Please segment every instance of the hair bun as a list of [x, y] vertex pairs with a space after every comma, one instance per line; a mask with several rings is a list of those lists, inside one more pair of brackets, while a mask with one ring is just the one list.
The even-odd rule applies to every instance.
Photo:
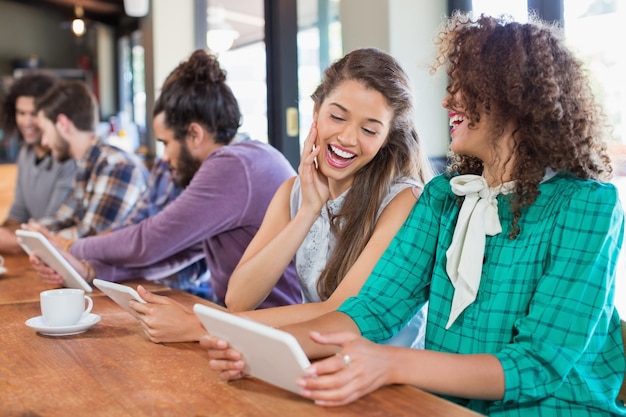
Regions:
[[179, 76], [199, 85], [210, 83], [222, 83], [226, 81], [226, 72], [221, 68], [217, 59], [214, 55], [210, 54], [203, 50], [196, 50], [190, 57], [188, 61], [179, 66], [180, 72]]

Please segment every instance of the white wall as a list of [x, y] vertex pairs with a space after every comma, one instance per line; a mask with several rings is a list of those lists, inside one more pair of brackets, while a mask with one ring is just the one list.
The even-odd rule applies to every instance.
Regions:
[[[140, 19], [140, 26], [145, 53], [146, 111], [147, 119], [146, 132], [147, 138], [154, 138], [152, 123], [152, 114], [154, 103], [160, 92], [160, 88], [171, 71], [181, 62], [187, 59], [194, 50], [194, 0], [152, 0], [149, 14], [145, 17]], [[149, 154], [155, 154], [155, 141], [149, 140]]]
[[436, 36], [437, 30], [445, 15], [447, 7], [447, 0], [341, 0], [340, 13], [342, 24], [342, 40], [345, 53], [360, 47], [373, 46], [390, 53], [401, 63], [413, 82], [416, 100], [416, 124], [424, 149], [429, 157], [444, 157], [447, 151], [449, 140], [449, 131], [446, 113], [440, 105], [445, 94], [446, 80], [445, 74], [441, 73], [431, 76], [428, 68], [434, 61], [436, 50], [433, 40]]
[[100, 113], [105, 117], [116, 113], [115, 92], [116, 81], [115, 74], [115, 31], [110, 27], [99, 24], [96, 28], [97, 46], [98, 44], [96, 62], [97, 67]]
[[390, 53], [390, 30], [389, 26], [390, 22], [389, 18], [390, 4], [390, 0], [340, 0], [340, 16], [342, 28], [342, 42], [344, 54], [359, 48], [370, 47], [374, 47]]
[[181, 62], [187, 59], [194, 49], [194, 0], [156, 0], [151, 2], [153, 54], [154, 88], [157, 96], [161, 86], [171, 71]]

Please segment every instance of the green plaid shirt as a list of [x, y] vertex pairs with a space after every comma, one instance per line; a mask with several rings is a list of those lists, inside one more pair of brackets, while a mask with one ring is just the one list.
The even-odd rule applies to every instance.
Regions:
[[503, 232], [495, 236], [487, 236], [482, 277], [476, 300], [462, 313], [449, 330], [445, 330], [454, 290], [445, 271], [447, 249], [451, 241], [460, 207], [446, 177], [440, 176], [430, 182], [404, 225], [391, 243], [358, 296], [349, 299], [338, 309], [351, 316], [365, 337], [375, 341], [385, 340], [400, 328], [424, 302], [429, 301], [425, 347], [432, 350], [456, 353], [491, 353], [500, 360], [505, 373], [505, 393], [502, 401], [452, 399], [478, 412], [494, 416], [589, 416], [626, 415], [626, 409], [615, 401], [626, 367], [618, 314], [613, 305], [615, 272], [623, 235], [623, 214], [615, 187], [609, 184], [581, 180], [567, 175], [557, 175], [540, 185], [540, 195], [532, 206], [523, 210], [520, 222], [521, 232], [514, 241], [507, 236], [513, 218], [507, 196], [498, 196], [499, 215]]

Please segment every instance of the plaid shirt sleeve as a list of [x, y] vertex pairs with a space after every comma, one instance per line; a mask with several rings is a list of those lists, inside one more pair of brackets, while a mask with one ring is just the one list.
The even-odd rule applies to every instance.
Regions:
[[87, 164], [91, 167], [85, 171], [86, 178], [75, 182], [77, 188], [85, 188], [79, 192], [75, 192], [75, 198], [66, 202], [59, 210], [54, 218], [42, 219], [41, 224], [53, 230], [57, 230], [60, 235], [68, 239], [74, 240], [83, 237], [97, 234], [110, 228], [113, 223], [124, 219], [141, 196], [145, 188], [145, 169], [139, 164], [129, 160], [122, 154], [117, 154], [104, 148], [97, 157], [98, 153], [93, 154], [96, 160]]
[[144, 178], [138, 166], [127, 163], [117, 163], [94, 178], [92, 194], [85, 209], [84, 216], [76, 221], [73, 226], [62, 230], [60, 233], [67, 238], [74, 239], [99, 233], [108, 229], [117, 220], [122, 219], [129, 213], [133, 206], [140, 198], [145, 186]]
[[146, 189], [137, 203], [125, 219], [112, 225], [112, 229], [116, 230], [131, 225], [135, 224], [161, 211], [168, 203], [172, 201], [182, 192], [182, 188], [177, 185], [172, 179], [169, 170], [169, 164], [162, 160], [157, 160], [151, 170]]

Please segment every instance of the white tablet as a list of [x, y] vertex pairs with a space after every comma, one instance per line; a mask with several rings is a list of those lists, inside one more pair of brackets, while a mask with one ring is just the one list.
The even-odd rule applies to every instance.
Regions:
[[228, 341], [231, 346], [243, 354], [246, 364], [244, 372], [248, 374], [295, 393], [299, 394], [303, 389], [296, 384], [297, 379], [306, 374], [306, 370], [310, 365], [310, 361], [293, 335], [275, 328], [200, 304], [195, 304], [193, 310], [209, 333]]
[[69, 263], [61, 254], [47, 239], [43, 234], [33, 231], [18, 229], [16, 233], [21, 246], [29, 255], [33, 253], [41, 259], [46, 264], [57, 272], [63, 278], [65, 287], [82, 289], [87, 292], [92, 292], [92, 288], [87, 282]]
[[146, 303], [146, 301], [142, 299], [134, 288], [124, 285], [99, 279], [93, 279], [93, 285], [95, 286], [108, 296], [130, 314], [136, 317], [137, 312], [130, 308], [129, 303], [130, 300], [134, 300], [142, 303]]

